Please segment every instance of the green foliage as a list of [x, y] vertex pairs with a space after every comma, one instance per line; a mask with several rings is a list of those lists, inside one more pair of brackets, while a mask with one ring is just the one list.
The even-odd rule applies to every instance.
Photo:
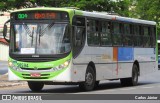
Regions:
[[131, 10], [135, 11], [130, 13], [132, 14], [129, 16], [133, 17], [147, 20], [151, 20], [157, 22], [157, 25], [158, 33], [160, 33], [160, 11], [159, 13], [160, 9], [160, 0], [136, 0], [135, 3], [135, 8]]
[[76, 7], [82, 10], [91, 11], [98, 11], [108, 12], [115, 11], [113, 12], [120, 14], [118, 15], [124, 16], [138, 18], [148, 20], [156, 21], [157, 23], [158, 31], [160, 31], [160, 5], [160, 0], [1, 0], [0, 3], [0, 11], [5, 11], [14, 9], [27, 8], [35, 7], [36, 5], [48, 7]]
[[15, 9], [26, 8], [35, 7], [35, 2], [38, 5], [48, 7], [76, 7], [82, 10], [91, 11], [99, 11], [110, 12], [112, 10], [119, 14], [120, 15], [124, 16], [128, 16], [129, 15], [128, 12], [129, 1], [128, 3], [129, 0], [123, 0], [125, 1], [117, 0], [116, 2], [112, 0], [1, 0], [0, 3], [0, 10], [3, 11], [11, 10], [17, 8]]

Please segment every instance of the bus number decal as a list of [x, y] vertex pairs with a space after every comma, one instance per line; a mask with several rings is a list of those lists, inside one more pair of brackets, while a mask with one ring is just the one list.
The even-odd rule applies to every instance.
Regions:
[[28, 66], [28, 64], [24, 63], [17, 63], [17, 66], [23, 68], [29, 67]]

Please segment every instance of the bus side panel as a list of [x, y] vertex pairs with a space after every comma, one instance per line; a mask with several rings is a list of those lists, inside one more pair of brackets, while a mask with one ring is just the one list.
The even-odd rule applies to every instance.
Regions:
[[76, 76], [72, 76], [74, 77], [74, 81], [84, 81], [85, 79], [85, 75], [87, 67], [90, 61], [91, 63], [91, 61], [95, 64], [96, 72], [96, 78], [97, 80], [112, 79], [113, 77], [113, 67], [112, 69], [113, 63], [113, 51], [112, 47], [99, 47], [85, 46], [81, 53], [73, 60], [74, 67], [73, 65], [74, 71], [78, 71], [77, 72]]
[[77, 64], [78, 65], [73, 64], [72, 73], [72, 77], [71, 77], [73, 82], [80, 82], [85, 81], [85, 76], [87, 65], [83, 65]]
[[92, 60], [95, 64], [96, 70], [96, 76], [97, 80], [112, 79], [113, 77], [113, 70], [116, 68], [113, 68], [113, 48], [111, 47], [90, 47], [91, 50]]
[[72, 82], [72, 77], [71, 79], [72, 71], [72, 62], [71, 62], [67, 69], [60, 74], [53, 78], [53, 82]]
[[[116, 68], [116, 71], [114, 71], [114, 78], [122, 78], [131, 77], [131, 75], [133, 63], [134, 48], [130, 47], [118, 47], [117, 52], [117, 57], [118, 63], [116, 64], [114, 64], [114, 68]], [[113, 50], [115, 48], [114, 46]]]
[[139, 63], [140, 67], [140, 76], [142, 76], [150, 73], [155, 72], [159, 69], [156, 68], [156, 62], [147, 62], [149, 63], [145, 62], [147, 63], [141, 62]]
[[113, 69], [116, 69], [114, 68], [113, 67], [113, 48], [111, 47], [89, 47], [91, 54], [90, 52], [91, 58], [91, 60], [95, 63], [96, 71], [96, 78], [97, 80], [112, 79], [113, 77]]
[[91, 60], [90, 50], [88, 46], [85, 45], [80, 53], [77, 57], [73, 59], [73, 64], [72, 73], [73, 71], [72, 79], [74, 82], [78, 82], [85, 81], [85, 76], [86, 70], [88, 65]]
[[155, 71], [158, 70], [156, 64], [156, 58], [155, 49], [153, 48], [135, 48], [134, 51], [135, 51], [134, 54], [134, 60], [137, 60], [139, 63], [140, 71], [140, 75], [144, 75]]
[[[119, 62], [118, 65], [118, 69], [117, 73], [114, 73], [115, 75], [114, 79], [115, 78], [124, 78], [131, 77], [132, 68], [133, 64], [132, 62], [130, 63], [124, 62], [126, 63], [121, 62], [123, 63]], [[117, 76], [116, 77], [116, 75], [117, 75]]]

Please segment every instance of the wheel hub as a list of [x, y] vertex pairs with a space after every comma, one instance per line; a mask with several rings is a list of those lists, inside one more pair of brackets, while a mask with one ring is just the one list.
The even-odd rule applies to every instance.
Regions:
[[93, 81], [93, 75], [90, 73], [89, 72], [86, 76], [86, 84], [88, 85], [92, 85]]

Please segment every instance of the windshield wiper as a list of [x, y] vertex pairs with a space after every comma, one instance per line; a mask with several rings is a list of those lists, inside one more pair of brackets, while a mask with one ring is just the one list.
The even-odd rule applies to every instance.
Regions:
[[38, 30], [37, 28], [39, 35], [39, 46], [40, 44], [40, 37], [42, 37], [47, 30], [47, 29], [52, 27], [55, 23], [52, 22], [52, 23], [42, 30], [40, 25], [39, 27], [38, 25]]
[[[42, 30], [41, 26], [39, 25], [38, 24], [37, 32], [39, 35], [39, 46], [40, 44], [40, 37], [42, 37], [49, 27], [50, 28], [55, 24], [53, 22], [50, 24]], [[24, 24], [23, 26], [27, 33], [31, 38], [32, 39], [31, 42], [31, 46], [33, 46], [33, 40], [34, 36], [33, 38], [34, 33], [34, 29], [33, 27], [32, 31], [30, 31], [28, 25]], [[36, 39], [37, 39], [37, 38], [36, 37]]]
[[28, 26], [25, 24], [23, 26], [27, 33], [32, 39], [31, 42], [31, 46], [33, 46], [33, 38], [34, 30], [31, 31], [33, 32], [30, 31]]

